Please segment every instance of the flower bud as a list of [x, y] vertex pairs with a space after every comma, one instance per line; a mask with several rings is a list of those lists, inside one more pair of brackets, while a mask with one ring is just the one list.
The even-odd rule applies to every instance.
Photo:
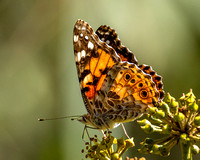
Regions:
[[141, 127], [144, 131], [145, 132], [148, 134], [150, 134], [154, 132], [162, 132], [161, 128], [157, 126], [148, 124], [144, 125], [146, 126], [141, 126]]
[[120, 156], [119, 157], [119, 153], [112, 153], [111, 155], [111, 159], [114, 160], [119, 160]]
[[137, 123], [141, 126], [143, 126], [147, 124], [152, 124], [146, 119], [142, 119], [144, 120], [138, 120]]
[[194, 122], [195, 125], [200, 126], [200, 116], [196, 116], [198, 117], [195, 117]]
[[166, 103], [162, 101], [160, 104], [161, 109], [168, 115], [171, 115], [170, 109], [167, 103]]
[[150, 152], [150, 153], [158, 155], [160, 154], [160, 147], [163, 145], [154, 144], [151, 151]]
[[189, 104], [188, 107], [189, 110], [193, 112], [197, 112], [198, 110], [198, 106], [195, 101], [194, 102]]
[[151, 107], [147, 109], [147, 112], [152, 115], [153, 114], [155, 114], [158, 109], [156, 108], [158, 107]]
[[163, 132], [161, 133], [165, 134], [169, 134], [171, 132], [172, 128], [169, 124], [165, 124], [162, 128], [162, 130]]
[[171, 101], [170, 105], [169, 106], [172, 110], [177, 111], [179, 105], [177, 101], [173, 98]]
[[185, 106], [186, 105], [185, 102], [185, 95], [184, 95], [180, 98], [179, 99], [180, 104], [179, 102], [180, 106]]
[[117, 139], [117, 151], [116, 149], [117, 152], [121, 152], [121, 151], [125, 146], [126, 145], [123, 137], [119, 139]]
[[186, 143], [190, 142], [190, 139], [186, 133], [184, 133], [180, 135], [180, 141], [184, 144], [188, 144]]
[[188, 92], [185, 96], [186, 98], [185, 99], [187, 104], [195, 102], [196, 98], [192, 91], [192, 89], [190, 89], [189, 94]]
[[158, 110], [156, 113], [155, 117], [159, 119], [161, 119], [165, 117], [165, 112], [161, 110]]
[[171, 102], [171, 98], [172, 98], [170, 94], [168, 92], [164, 99], [164, 103], [165, 102], [168, 104], [172, 103]]
[[126, 145], [125, 146], [122, 152], [120, 154], [120, 158], [121, 156], [124, 152], [125, 152], [130, 148], [135, 146], [134, 141], [133, 143], [133, 138], [125, 140]]
[[129, 139], [126, 139], [125, 141], [126, 143], [126, 147], [128, 148], [136, 146], [135, 145], [133, 139], [133, 138]]
[[146, 125], [141, 127], [144, 131], [144, 132], [148, 134], [153, 133], [154, 130], [153, 127], [152, 128], [150, 124], [146, 124]]
[[174, 120], [177, 122], [183, 122], [181, 121], [185, 120], [185, 115], [183, 113], [179, 112], [180, 113], [176, 113], [174, 116]]

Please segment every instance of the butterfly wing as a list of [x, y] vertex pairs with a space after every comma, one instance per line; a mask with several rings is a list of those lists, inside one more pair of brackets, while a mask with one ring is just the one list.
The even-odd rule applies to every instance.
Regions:
[[[128, 62], [132, 63], [132, 65], [125, 63], [119, 63], [119, 66], [112, 68], [109, 72], [105, 82], [102, 86], [102, 92], [107, 95], [104, 101], [104, 107], [107, 102], [107, 111], [104, 112], [104, 117], [110, 117], [111, 121], [124, 122], [133, 120], [141, 116], [145, 111], [148, 106], [156, 106], [159, 101], [163, 98], [164, 94], [162, 82], [162, 77], [158, 75], [151, 67], [143, 64], [139, 66], [136, 58], [134, 55], [127, 47], [123, 46], [115, 30], [105, 25], [101, 25], [96, 32], [100, 39], [105, 42], [109, 45], [112, 46], [120, 57], [121, 61]], [[129, 81], [131, 82], [127, 82], [126, 75], [128, 79], [130, 77], [133, 79]]]
[[105, 25], [101, 25], [96, 31], [97, 36], [98, 35], [102, 42], [103, 41], [107, 43], [107, 44], [113, 48], [120, 57], [121, 60], [124, 61], [136, 64], [138, 64], [138, 62], [136, 58], [132, 52], [126, 47], [123, 45], [122, 45], [121, 41], [118, 36], [115, 30], [110, 27]]
[[157, 106], [158, 102], [160, 101], [159, 92], [156, 87], [155, 83], [153, 81], [152, 77], [141, 70], [137, 65], [128, 63], [123, 63], [121, 62], [117, 65], [113, 66], [113, 68], [109, 71], [107, 76], [102, 85], [101, 90], [100, 88], [101, 95], [106, 95], [103, 102], [104, 108], [103, 116], [107, 122], [108, 126], [112, 126], [112, 124], [116, 122], [121, 123], [131, 121], [141, 116], [145, 112], [148, 107]]
[[163, 99], [164, 95], [165, 94], [163, 90], [163, 86], [162, 77], [155, 72], [152, 68], [152, 67], [148, 65], [143, 64], [138, 66], [143, 72], [144, 72], [152, 77], [153, 82], [156, 84], [156, 87], [159, 93], [159, 98], [162, 99]]
[[78, 74], [79, 81], [82, 95], [84, 103], [89, 114], [92, 115], [94, 114], [94, 109], [93, 107], [95, 102], [95, 98], [98, 93], [107, 74], [110, 69], [114, 65], [118, 63], [119, 63], [120, 59], [112, 47], [109, 47], [106, 43], [101, 41], [90, 26], [85, 22], [82, 20], [78, 20], [75, 25], [74, 28], [73, 40], [74, 44], [74, 50], [75, 58]]
[[[121, 41], [118, 36], [115, 30], [110, 27], [105, 25], [101, 25], [96, 31], [96, 33], [102, 41], [106, 42], [109, 45], [114, 48], [114, 49], [120, 57], [122, 61], [129, 62], [138, 65], [138, 62], [136, 58], [132, 52], [126, 47], [123, 45], [122, 45]], [[144, 64], [137, 66], [144, 72], [150, 75], [151, 75], [153, 80], [156, 85], [158, 91], [159, 91], [160, 98], [161, 100], [164, 96], [163, 85], [162, 81], [162, 77], [157, 74], [152, 68], [153, 67]]]

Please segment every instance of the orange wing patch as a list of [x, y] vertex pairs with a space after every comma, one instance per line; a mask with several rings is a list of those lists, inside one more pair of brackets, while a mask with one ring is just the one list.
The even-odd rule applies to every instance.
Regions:
[[114, 92], [120, 97], [119, 100], [121, 100], [126, 97], [131, 96], [133, 96], [135, 102], [136, 101], [141, 101], [145, 104], [154, 105], [154, 102], [158, 102], [159, 94], [159, 93], [156, 88], [156, 86], [152, 80], [150, 75], [148, 75], [141, 70], [135, 65], [130, 66], [128, 63], [126, 66], [124, 66], [119, 70], [114, 82], [111, 88], [110, 87], [110, 91]]
[[94, 97], [95, 93], [95, 88], [93, 84], [92, 86], [93, 81], [93, 77], [91, 73], [87, 75], [84, 79], [82, 83], [83, 83], [83, 88], [85, 89], [85, 93], [88, 98], [91, 99]]
[[85, 85], [87, 86], [89, 91], [86, 92], [86, 96], [91, 100], [95, 95], [96, 91], [95, 90], [95, 86], [93, 85]]
[[102, 49], [98, 49], [97, 51], [98, 57], [92, 57], [89, 63], [89, 64], [86, 65], [86, 69], [89, 69], [91, 73], [86, 76], [83, 81], [83, 88], [85, 88], [85, 93], [87, 97], [91, 100], [96, 94], [98, 90], [100, 90], [101, 87], [106, 77], [108, 71], [115, 63], [111, 57], [111, 55], [107, 53], [103, 50]]
[[101, 76], [103, 71], [104, 71], [107, 66], [107, 64], [111, 56], [111, 55], [107, 53], [101, 49], [97, 49], [99, 50], [97, 51], [100, 55], [99, 60], [96, 67], [94, 74], [94, 76], [99, 77]]
[[100, 78], [96, 87], [96, 91], [100, 90], [101, 87], [103, 83], [105, 78], [106, 78], [106, 73], [104, 76], [103, 74]]

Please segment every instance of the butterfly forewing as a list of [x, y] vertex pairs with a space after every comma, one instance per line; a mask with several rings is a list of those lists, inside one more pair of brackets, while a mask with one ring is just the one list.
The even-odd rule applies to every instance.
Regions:
[[78, 20], [75, 25], [74, 30], [74, 51], [77, 68], [81, 91], [83, 98], [84, 102], [89, 113], [92, 114], [95, 101], [94, 101], [97, 94], [97, 91], [100, 89], [103, 82], [107, 74], [107, 73], [113, 65], [117, 64], [119, 62], [119, 58], [115, 52], [113, 48], [109, 47], [106, 43], [102, 42], [94, 32], [92, 28], [85, 22], [81, 20]]
[[113, 29], [110, 27], [105, 25], [101, 25], [96, 31], [96, 33], [102, 41], [106, 42], [107, 44], [113, 48], [120, 57], [121, 61], [124, 61], [136, 64], [138, 64], [137, 60], [133, 53], [126, 47], [122, 45], [121, 41], [118, 36], [114, 29]]

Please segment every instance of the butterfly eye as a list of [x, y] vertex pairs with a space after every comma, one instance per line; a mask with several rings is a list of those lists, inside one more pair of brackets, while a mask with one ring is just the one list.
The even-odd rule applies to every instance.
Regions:
[[140, 97], [143, 98], [147, 98], [148, 96], [148, 92], [146, 90], [142, 90], [141, 92], [140, 90]]
[[131, 76], [129, 73], [127, 73], [124, 75], [124, 79], [127, 81], [130, 80]]

